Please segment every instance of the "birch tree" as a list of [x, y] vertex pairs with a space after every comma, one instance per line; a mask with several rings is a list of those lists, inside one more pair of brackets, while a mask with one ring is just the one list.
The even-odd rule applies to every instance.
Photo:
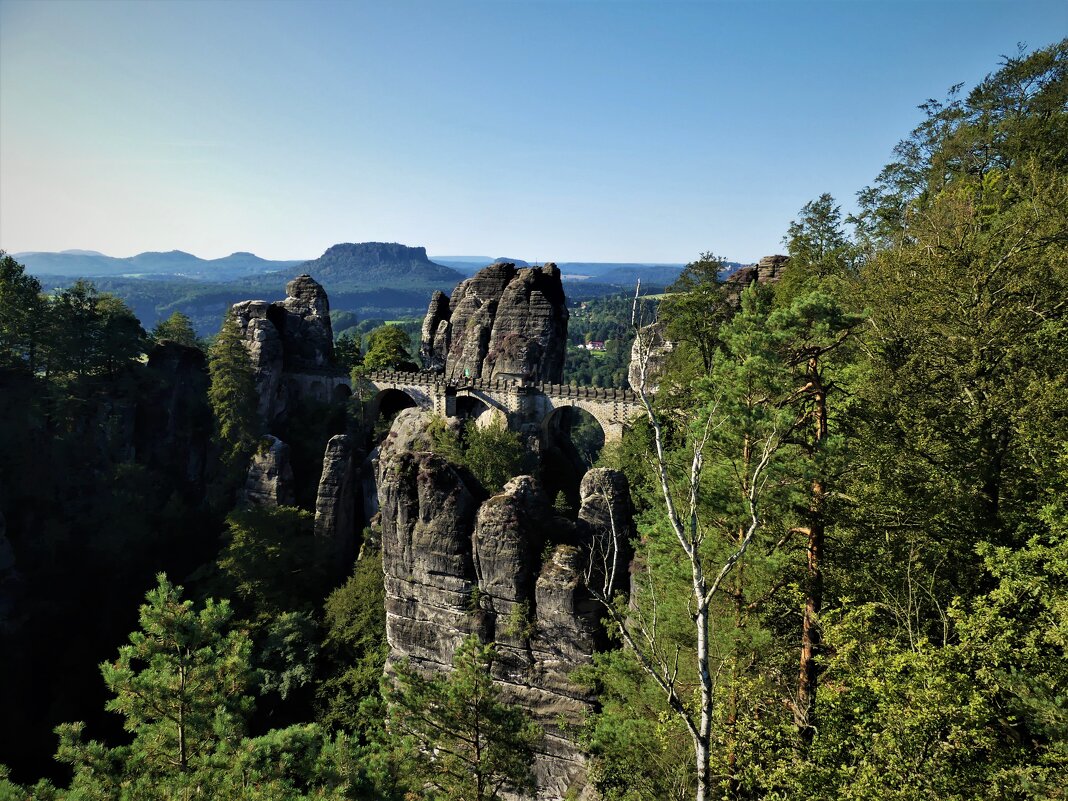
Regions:
[[646, 675], [654, 682], [675, 719], [684, 726], [692, 747], [694, 797], [700, 801], [713, 797], [718, 786], [731, 786], [734, 777], [711, 772], [714, 722], [731, 699], [722, 673], [733, 669], [731, 657], [711, 653], [715, 603], [744, 598], [743, 575], [748, 553], [765, 526], [764, 505], [789, 485], [782, 468], [797, 421], [788, 406], [782, 406], [788, 376], [778, 357], [781, 335], [766, 325], [770, 297], [761, 287], [744, 292], [741, 312], [714, 332], [715, 347], [697, 352], [698, 373], [682, 387], [661, 379], [656, 399], [645, 389], [653, 377], [649, 374], [651, 330], [635, 318], [638, 393], [651, 436], [650, 469], [659, 492], [658, 523], [667, 528], [688, 587], [688, 616], [691, 626], [692, 653], [661, 635], [663, 599], [658, 597], [655, 583], [636, 576], [629, 605], [612, 596], [621, 569], [615, 545], [605, 544], [593, 553], [587, 586], [608, 612], [613, 628]]

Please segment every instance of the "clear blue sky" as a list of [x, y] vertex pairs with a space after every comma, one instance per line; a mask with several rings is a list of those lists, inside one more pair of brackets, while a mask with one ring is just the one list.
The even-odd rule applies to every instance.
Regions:
[[378, 240], [426, 246], [431, 254], [509, 256], [532, 260], [689, 261], [705, 250], [746, 262], [780, 250], [786, 226], [805, 202], [828, 190], [847, 208], [921, 116], [915, 106], [957, 82], [976, 83], [1021, 41], [1036, 49], [1068, 35], [1068, 3], [976, 0], [895, 2], [368, 2], [0, 0], [0, 246], [10, 252], [86, 248], [117, 255], [180, 248], [210, 258], [245, 249], [269, 258], [312, 258], [335, 242]]

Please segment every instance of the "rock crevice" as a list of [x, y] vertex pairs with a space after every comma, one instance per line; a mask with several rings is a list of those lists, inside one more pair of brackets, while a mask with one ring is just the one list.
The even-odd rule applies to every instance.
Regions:
[[[614, 470], [589, 471], [580, 487], [581, 507], [576, 522], [558, 515], [535, 477], [515, 476], [499, 493], [479, 503], [479, 488], [431, 449], [428, 414], [412, 408], [401, 412], [381, 449], [377, 465], [390, 664], [406, 659], [426, 670], [448, 670], [457, 647], [470, 632], [496, 644], [499, 655], [492, 672], [504, 699], [526, 708], [547, 733], [535, 763], [538, 799], [559, 799], [587, 792], [586, 761], [573, 736], [594, 701], [589, 690], [570, 680], [575, 669], [590, 662], [595, 651], [607, 644], [600, 621], [604, 612], [587, 587], [591, 578], [608, 584], [611, 591], [626, 591], [633, 524], [626, 478]], [[615, 554], [618, 570], [607, 580], [603, 554]]]

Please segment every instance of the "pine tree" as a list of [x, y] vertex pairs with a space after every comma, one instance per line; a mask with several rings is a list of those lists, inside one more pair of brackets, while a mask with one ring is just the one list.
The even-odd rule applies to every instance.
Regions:
[[35, 277], [26, 274], [24, 266], [0, 250], [0, 366], [22, 366], [33, 372], [37, 367], [38, 355], [45, 324], [46, 305], [41, 294], [41, 284]]
[[224, 459], [233, 466], [250, 453], [261, 433], [262, 425], [257, 408], [258, 397], [254, 373], [237, 323], [228, 316], [210, 349], [209, 358], [210, 387], [208, 395], [216, 420], [218, 437], [224, 449]]
[[470, 635], [456, 651], [452, 671], [427, 678], [408, 666], [398, 666], [395, 685], [388, 693], [390, 708], [389, 724], [399, 741], [414, 751], [409, 764], [410, 774], [421, 797], [439, 798], [443, 801], [496, 801], [505, 793], [525, 793], [534, 790], [532, 768], [535, 747], [543, 733], [520, 708], [502, 703], [491, 675], [495, 654], [493, 646], [481, 644], [475, 635]]
[[151, 337], [155, 342], [170, 341], [191, 347], [201, 348], [202, 346], [189, 317], [179, 311], [175, 311], [166, 319], [159, 322], [152, 331]]

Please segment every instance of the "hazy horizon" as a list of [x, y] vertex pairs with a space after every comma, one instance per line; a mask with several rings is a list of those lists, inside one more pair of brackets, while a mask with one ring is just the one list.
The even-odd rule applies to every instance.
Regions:
[[335, 242], [388, 241], [426, 247], [429, 253], [513, 253], [526, 260], [687, 263], [706, 250], [742, 263], [782, 250], [781, 238], [803, 204], [827, 191], [847, 210], [890, 158], [893, 146], [923, 118], [917, 105], [960, 82], [972, 87], [1021, 41], [1031, 49], [1048, 45], [1068, 31], [1068, 5], [1062, 2], [668, 3], [317, 2], [219, 3], [0, 0], [0, 247], [11, 252], [93, 250], [111, 255], [180, 249], [210, 260], [245, 250], [272, 261], [314, 258]]

